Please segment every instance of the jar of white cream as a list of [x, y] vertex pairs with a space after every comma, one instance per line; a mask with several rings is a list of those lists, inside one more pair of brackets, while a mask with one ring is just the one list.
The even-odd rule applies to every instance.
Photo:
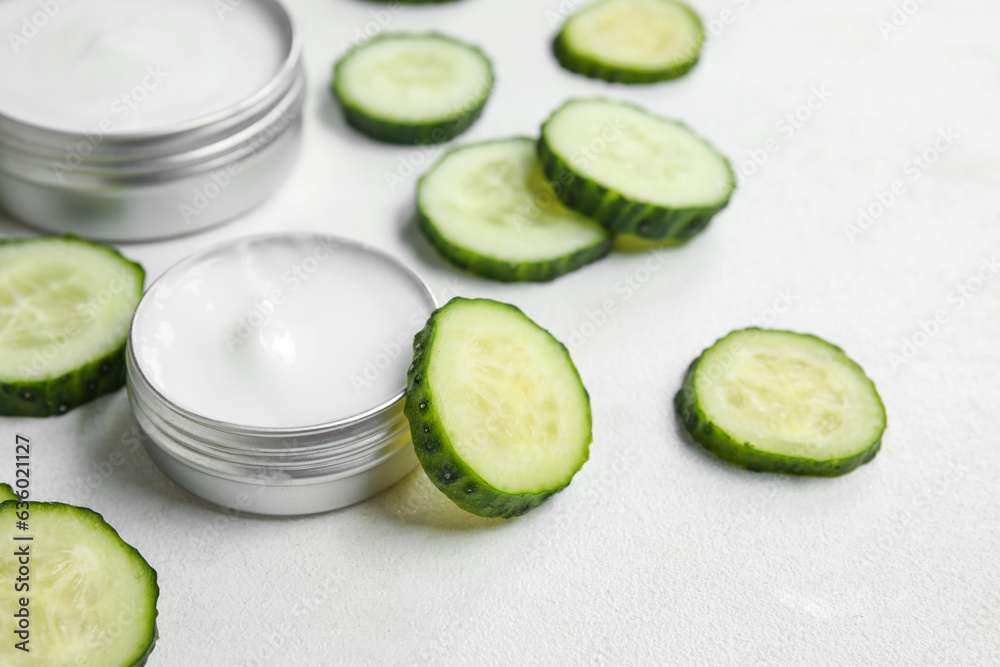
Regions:
[[128, 393], [135, 415], [147, 435], [147, 451], [167, 476], [189, 491], [216, 504], [261, 514], [292, 515], [326, 511], [358, 502], [394, 484], [416, 465], [407, 422], [401, 411], [412, 340], [436, 305], [431, 292], [415, 274], [384, 253], [335, 237], [303, 233], [266, 235], [231, 241], [201, 252], [172, 267], [151, 286], [136, 310], [127, 347]]
[[284, 179], [297, 158], [305, 87], [300, 42], [291, 19], [279, 0], [93, 0], [79, 1], [1, 0], [0, 29], [5, 47], [0, 49], [0, 209], [35, 227], [99, 240], [126, 241], [162, 238], [195, 232], [233, 218], [266, 199]]

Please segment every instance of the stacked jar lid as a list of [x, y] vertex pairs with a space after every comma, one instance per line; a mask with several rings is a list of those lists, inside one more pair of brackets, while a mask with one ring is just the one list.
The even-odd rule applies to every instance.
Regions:
[[149, 0], [93, 0], [83, 5], [54, 3], [48, 14], [31, 0], [8, 0], [0, 5], [0, 30], [12, 36], [12, 48], [0, 54], [0, 209], [35, 227], [102, 240], [123, 241], [162, 238], [201, 230], [237, 216], [269, 196], [291, 167], [297, 153], [305, 86], [299, 41], [289, 16], [277, 0], [246, 0], [237, 5], [180, 0], [165, 4]]

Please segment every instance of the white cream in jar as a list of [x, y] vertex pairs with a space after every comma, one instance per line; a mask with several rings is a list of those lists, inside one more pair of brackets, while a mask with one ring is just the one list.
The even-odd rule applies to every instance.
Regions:
[[277, 38], [272, 8], [262, 3], [227, 0], [98, 0], [6, 0], [0, 3], [0, 31], [6, 42], [0, 50], [0, 113], [22, 121], [66, 132], [112, 134], [146, 132], [185, 123], [230, 109], [257, 94], [279, 70], [290, 46]]
[[172, 405], [211, 421], [264, 429], [300, 428], [346, 420], [401, 399], [414, 338], [435, 305], [425, 286], [414, 275], [386, 255], [360, 246], [317, 234], [260, 236], [231, 242], [189, 258], [167, 271], [149, 290], [136, 311], [130, 341], [137, 368], [151, 387]]

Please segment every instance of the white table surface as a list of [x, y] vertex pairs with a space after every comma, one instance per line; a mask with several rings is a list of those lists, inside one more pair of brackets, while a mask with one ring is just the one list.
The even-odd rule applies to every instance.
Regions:
[[[1000, 251], [1000, 40], [996, 0], [910, 1], [917, 11], [884, 39], [878, 21], [891, 21], [894, 1], [697, 0], [704, 20], [732, 19], [708, 45], [696, 70], [681, 81], [649, 87], [613, 86], [569, 75], [548, 54], [556, 0], [482, 0], [390, 11], [390, 30], [440, 30], [477, 42], [494, 58], [499, 84], [482, 120], [460, 142], [534, 133], [547, 114], [568, 97], [601, 95], [630, 100], [688, 122], [740, 164], [765, 144], [773, 151], [701, 237], [662, 256], [662, 265], [647, 274], [644, 255], [618, 254], [548, 285], [503, 285], [471, 277], [444, 265], [412, 226], [414, 176], [391, 192], [384, 179], [412, 150], [375, 144], [347, 128], [326, 91], [331, 64], [355, 32], [385, 6], [345, 0], [288, 0], [303, 33], [310, 81], [303, 155], [280, 193], [243, 219], [207, 233], [162, 243], [122, 246], [155, 277], [183, 256], [221, 240], [269, 230], [316, 230], [377, 244], [420, 272], [443, 298], [455, 293], [513, 302], [565, 341], [608, 299], [616, 312], [572, 353], [592, 397], [595, 427], [591, 458], [567, 490], [521, 520], [487, 522], [455, 510], [418, 471], [384, 494], [342, 511], [291, 520], [236, 516], [200, 501], [168, 481], [130, 438], [136, 426], [123, 391], [56, 419], [0, 421], [8, 443], [16, 430], [34, 439], [34, 497], [82, 504], [100, 511], [159, 573], [159, 639], [150, 666], [422, 664], [462, 665], [815, 664], [1000, 664], [1000, 346], [1000, 277], [987, 278], [968, 299], [954, 291]], [[875, 462], [839, 479], [803, 479], [747, 473], [682, 443], [670, 403], [689, 362], [715, 338], [763, 318], [775, 327], [814, 332], [844, 347], [875, 380], [888, 410], [889, 428]], [[850, 239], [844, 228], [898, 178], [906, 190], [866, 232]], [[901, 365], [890, 360], [939, 310], [946, 321]], [[778, 124], [808, 100], [815, 87], [832, 95], [793, 132]], [[956, 138], [924, 172], [906, 166], [949, 128]], [[110, 460], [123, 461], [89, 490], [86, 478]], [[12, 478], [12, 446], [4, 445], [0, 475]], [[783, 292], [793, 304], [778, 316], [767, 312]], [[4, 220], [0, 231], [17, 236], [33, 232]]]

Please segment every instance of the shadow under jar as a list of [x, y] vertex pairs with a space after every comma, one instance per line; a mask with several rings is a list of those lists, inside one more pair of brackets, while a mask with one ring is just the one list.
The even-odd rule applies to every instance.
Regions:
[[7, 35], [11, 48], [0, 49], [0, 207], [17, 219], [43, 230], [105, 241], [144, 241], [193, 233], [234, 218], [271, 196], [293, 165], [298, 153], [305, 85], [300, 43], [289, 14], [278, 0], [242, 0], [239, 4], [193, 0], [90, 0], [84, 3], [50, 3], [50, 13], [34, 0], [0, 0], [0, 34]]

